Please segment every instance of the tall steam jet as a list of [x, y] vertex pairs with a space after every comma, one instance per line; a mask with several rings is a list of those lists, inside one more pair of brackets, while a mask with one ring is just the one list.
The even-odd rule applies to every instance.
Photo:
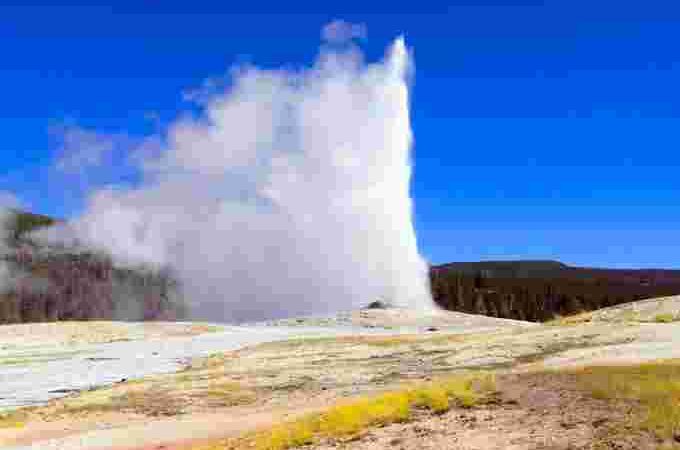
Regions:
[[203, 94], [201, 118], [181, 118], [151, 140], [164, 143], [154, 153], [132, 152], [144, 182], [133, 188], [118, 186], [91, 193], [85, 214], [71, 222], [68, 229], [81, 242], [110, 252], [117, 260], [133, 264], [155, 264], [170, 267], [179, 278], [194, 319], [237, 321], [331, 312], [359, 307], [378, 299], [400, 306], [422, 309], [433, 308], [429, 290], [427, 265], [419, 254], [412, 218], [412, 202], [409, 191], [412, 170], [408, 75], [412, 63], [402, 38], [392, 44], [383, 60], [368, 65], [353, 42], [324, 44], [315, 65], [305, 70], [262, 70], [252, 67], [236, 69], [227, 90]]

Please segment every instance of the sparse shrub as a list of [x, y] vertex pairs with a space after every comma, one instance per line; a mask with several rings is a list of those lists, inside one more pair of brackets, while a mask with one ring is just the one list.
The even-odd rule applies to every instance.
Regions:
[[442, 413], [448, 411], [450, 408], [449, 396], [447, 391], [443, 388], [438, 386], [432, 386], [414, 390], [412, 394], [413, 399], [412, 402], [414, 406], [421, 407], [432, 410], [435, 413]]
[[152, 388], [151, 389], [137, 390], [130, 391], [120, 396], [113, 398], [112, 404], [115, 409], [126, 410], [131, 410], [137, 413], [144, 414], [150, 416], [174, 416], [182, 413], [183, 409], [183, 403], [181, 399], [162, 389]]
[[59, 412], [67, 415], [113, 411], [127, 411], [150, 416], [172, 416], [182, 413], [184, 404], [181, 399], [168, 390], [153, 386], [140, 385], [123, 393], [116, 393], [106, 389], [95, 390], [65, 401]]
[[654, 318], [654, 322], [659, 323], [669, 323], [673, 322], [676, 318], [672, 315], [674, 314], [667, 313], [663, 313], [661, 314], [657, 314]]
[[640, 320], [640, 312], [632, 309], [624, 312], [621, 317], [624, 322], [639, 322]]
[[363, 399], [342, 405], [336, 406], [321, 415], [319, 421], [319, 433], [325, 436], [337, 438], [356, 434], [367, 427], [372, 426], [386, 425], [392, 423], [406, 421], [411, 415], [411, 403], [410, 392], [401, 392], [391, 392], [372, 398]]
[[220, 382], [211, 383], [206, 393], [207, 397], [223, 406], [233, 406], [247, 404], [254, 402], [258, 396], [252, 390], [243, 389], [241, 385], [237, 383], [229, 381], [218, 381]]
[[255, 447], [259, 450], [279, 450], [297, 447], [314, 443], [315, 439], [315, 433], [319, 426], [316, 419], [309, 418], [286, 424], [282, 424], [275, 426], [266, 434], [262, 434], [256, 438]]

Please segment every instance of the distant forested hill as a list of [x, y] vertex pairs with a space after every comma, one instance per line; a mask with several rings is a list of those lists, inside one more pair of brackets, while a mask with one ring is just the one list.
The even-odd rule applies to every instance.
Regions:
[[492, 316], [534, 321], [543, 321], [551, 319], [558, 315], [568, 315], [646, 298], [680, 294], [680, 270], [653, 270], [611, 269], [572, 267], [556, 261], [490, 261], [450, 263], [431, 267], [430, 273], [433, 296], [437, 304], [447, 309]]

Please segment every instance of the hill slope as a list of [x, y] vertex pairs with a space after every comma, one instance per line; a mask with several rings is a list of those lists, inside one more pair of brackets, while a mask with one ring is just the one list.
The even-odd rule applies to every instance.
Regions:
[[431, 267], [431, 279], [433, 295], [436, 302], [445, 309], [523, 320], [542, 321], [551, 319], [558, 315], [569, 315], [642, 299], [680, 294], [680, 270], [647, 269], [643, 270], [623, 269], [608, 269], [572, 267], [556, 261], [490, 261], [477, 262], [450, 263]]

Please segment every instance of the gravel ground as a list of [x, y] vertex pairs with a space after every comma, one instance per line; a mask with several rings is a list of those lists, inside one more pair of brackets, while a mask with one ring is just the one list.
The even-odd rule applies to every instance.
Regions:
[[417, 333], [435, 327], [450, 333], [481, 332], [510, 327], [529, 327], [535, 324], [441, 311], [418, 312], [395, 309], [385, 310], [367, 310], [324, 317], [303, 318], [234, 326], [202, 324], [204, 328], [213, 330], [193, 336], [191, 330], [196, 324], [142, 324], [115, 324], [104, 322], [24, 325], [0, 327], [0, 410], [42, 404], [53, 398], [61, 397], [73, 392], [155, 374], [174, 372], [183, 367], [190, 359], [262, 343], [304, 337], [325, 337], [360, 334], [390, 334]]
[[77, 345], [67, 351], [61, 350], [37, 354], [14, 351], [11, 355], [3, 355], [11, 364], [0, 364], [0, 410], [45, 403], [50, 399], [63, 396], [72, 392], [114, 383], [126, 379], [140, 378], [149, 375], [178, 371], [190, 358], [210, 355], [215, 352], [231, 350], [260, 343], [299, 337], [330, 336], [349, 330], [315, 327], [296, 328], [288, 327], [242, 327], [232, 326], [218, 332], [212, 332], [196, 336]]

